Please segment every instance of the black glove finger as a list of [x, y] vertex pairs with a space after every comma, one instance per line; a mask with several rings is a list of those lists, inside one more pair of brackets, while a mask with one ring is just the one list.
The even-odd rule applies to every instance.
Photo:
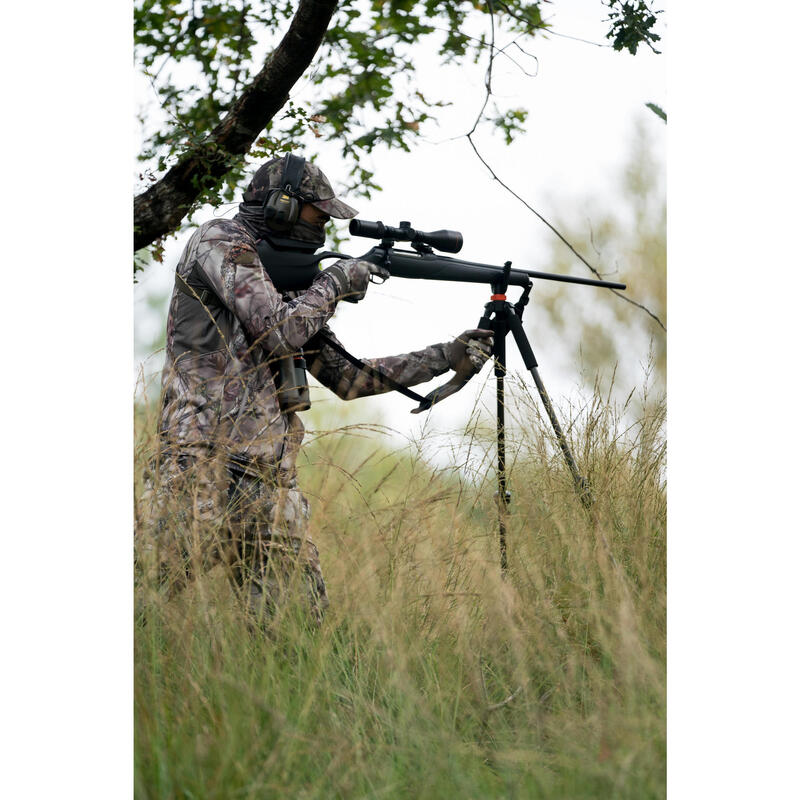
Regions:
[[485, 340], [485, 339], [493, 337], [493, 331], [484, 329], [469, 329], [471, 330], [464, 331], [459, 338], [464, 340], [473, 339]]

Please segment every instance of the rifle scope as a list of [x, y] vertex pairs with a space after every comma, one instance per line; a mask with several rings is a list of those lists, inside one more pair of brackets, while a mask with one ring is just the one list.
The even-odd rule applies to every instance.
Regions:
[[354, 219], [349, 223], [349, 231], [352, 235], [369, 238], [397, 241], [407, 241], [412, 243], [429, 245], [443, 252], [456, 253], [460, 251], [463, 244], [463, 238], [461, 233], [453, 230], [441, 230], [430, 232], [421, 231], [411, 228], [410, 222], [404, 221], [400, 222], [398, 227], [388, 226], [379, 221], [376, 222]]

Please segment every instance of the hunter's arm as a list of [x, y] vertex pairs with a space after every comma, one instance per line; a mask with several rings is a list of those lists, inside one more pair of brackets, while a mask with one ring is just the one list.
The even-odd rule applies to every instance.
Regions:
[[[393, 386], [373, 375], [360, 369], [327, 345], [322, 336], [316, 336], [309, 340], [305, 351], [310, 373], [321, 383], [343, 399], [348, 400], [360, 397], [380, 394], [392, 390]], [[421, 350], [399, 355], [370, 359], [363, 359], [364, 363], [386, 375], [395, 382], [408, 387], [428, 381], [450, 369], [445, 352], [445, 344], [433, 344]], [[322, 331], [339, 344], [339, 341], [326, 326]]]
[[334, 312], [338, 291], [336, 282], [328, 275], [322, 272], [305, 293], [286, 303], [267, 276], [251, 239], [238, 224], [229, 220], [220, 220], [205, 231], [198, 246], [197, 257], [203, 276], [226, 307], [241, 321], [251, 344], [257, 343], [270, 354], [279, 355], [295, 352], [320, 330]]

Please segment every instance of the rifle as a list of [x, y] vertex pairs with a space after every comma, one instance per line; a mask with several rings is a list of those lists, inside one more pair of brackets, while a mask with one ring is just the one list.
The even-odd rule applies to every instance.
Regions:
[[[449, 230], [426, 232], [413, 229], [409, 222], [401, 222], [399, 227], [388, 226], [379, 221], [351, 220], [349, 227], [350, 233], [356, 236], [379, 239], [381, 243], [357, 258], [384, 267], [394, 277], [414, 279], [453, 281], [494, 285], [505, 278], [506, 284], [526, 288], [533, 278], [624, 290], [626, 286], [621, 283], [522, 269], [507, 270], [503, 267], [448, 257], [435, 253], [434, 248], [449, 253], [458, 253], [464, 243], [460, 232]], [[322, 262], [328, 259], [354, 258], [345, 254], [333, 251], [314, 252], [296, 241], [271, 237], [259, 240], [257, 247], [263, 266], [278, 292], [303, 291], [309, 287], [322, 268]], [[413, 251], [395, 249], [394, 244], [398, 241], [409, 242]]]

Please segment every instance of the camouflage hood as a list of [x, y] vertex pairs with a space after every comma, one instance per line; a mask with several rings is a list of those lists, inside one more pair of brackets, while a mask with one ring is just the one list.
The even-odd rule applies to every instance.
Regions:
[[[254, 175], [243, 196], [243, 201], [235, 218], [241, 222], [258, 238], [275, 234], [265, 224], [263, 216], [262, 205], [269, 190], [279, 188], [284, 169], [284, 156], [271, 160], [260, 167]], [[358, 211], [337, 198], [329, 181], [319, 167], [306, 161], [299, 191], [305, 200], [331, 217], [342, 219], [349, 219], [357, 215]], [[283, 235], [287, 238], [295, 238], [306, 242], [314, 240], [307, 223], [298, 222], [293, 229]], [[323, 244], [324, 234], [318, 244]]]

